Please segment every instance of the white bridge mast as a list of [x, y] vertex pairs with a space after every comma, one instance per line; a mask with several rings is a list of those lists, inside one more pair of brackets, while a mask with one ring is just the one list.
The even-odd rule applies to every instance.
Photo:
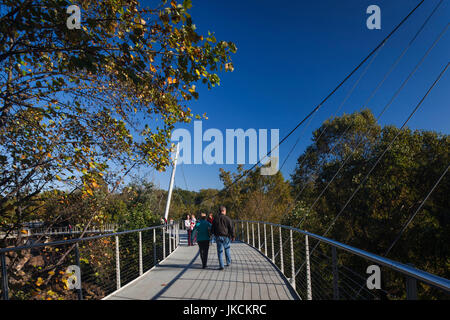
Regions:
[[177, 143], [175, 156], [173, 164], [173, 168], [172, 170], [169, 188], [167, 201], [165, 210], [165, 214], [164, 217], [166, 222], [168, 222], [168, 217], [171, 199], [171, 198], [173, 187], [175, 176], [177, 162], [179, 151], [179, 143]]

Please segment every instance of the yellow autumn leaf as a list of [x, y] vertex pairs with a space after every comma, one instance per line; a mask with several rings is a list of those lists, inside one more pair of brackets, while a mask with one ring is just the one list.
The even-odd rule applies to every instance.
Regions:
[[34, 283], [38, 286], [39, 286], [43, 284], [44, 282], [42, 278], [40, 277], [38, 277], [37, 281]]

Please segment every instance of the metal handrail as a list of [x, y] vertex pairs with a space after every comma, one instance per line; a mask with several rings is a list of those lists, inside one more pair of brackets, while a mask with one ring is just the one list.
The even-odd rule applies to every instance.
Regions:
[[79, 238], [63, 240], [51, 242], [43, 243], [29, 244], [31, 245], [12, 247], [4, 248], [0, 248], [0, 255], [7, 252], [11, 252], [25, 250], [33, 248], [62, 245], [76, 243], [88, 240], [93, 240], [102, 238], [107, 237], [115, 236], [132, 233], [162, 228], [166, 227], [170, 225], [174, 225], [175, 223], [171, 224], [165, 224], [138, 229], [122, 231], [113, 233], [105, 234], [94, 236]]
[[[157, 264], [158, 259], [156, 255], [156, 229], [163, 230], [162, 243], [162, 256], [164, 260], [167, 256], [167, 248], [169, 256], [178, 247], [179, 239], [178, 228], [179, 224], [174, 222], [143, 228], [129, 230], [93, 236], [42, 243], [37, 243], [23, 246], [2, 248], [0, 250], [0, 259], [2, 296], [5, 301], [9, 299], [8, 277], [6, 259], [6, 253], [30, 249], [70, 244], [74, 246], [69, 251], [75, 248], [75, 265], [80, 271], [80, 256], [78, 243], [81, 242], [105, 238], [115, 237], [115, 268], [116, 286], [117, 290], [121, 288], [122, 284], [121, 279], [121, 264], [119, 236], [122, 235], [137, 233], [139, 237], [138, 244], [138, 251], [137, 260], [139, 275], [142, 275], [144, 271], [144, 264], [142, 231], [153, 230], [153, 265]], [[83, 299], [83, 295], [81, 285], [82, 278], [80, 273], [78, 276], [80, 288], [76, 288], [78, 299]], [[168, 242], [165, 236], [166, 232], [169, 235]], [[129, 262], [126, 266], [130, 266]]]
[[295, 231], [308, 236], [317, 240], [328, 244], [334, 247], [338, 248], [379, 264], [390, 268], [408, 276], [412, 277], [425, 283], [440, 288], [450, 293], [450, 280], [435, 275], [396, 261], [362, 250], [328, 238], [311, 233], [310, 232], [293, 227], [284, 225], [261, 221], [243, 220], [234, 220], [240, 222], [257, 223], [275, 226]]

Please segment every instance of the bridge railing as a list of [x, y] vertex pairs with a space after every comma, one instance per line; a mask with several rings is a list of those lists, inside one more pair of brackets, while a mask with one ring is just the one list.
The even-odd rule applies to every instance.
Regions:
[[65, 234], [54, 236], [55, 241], [44, 243], [30, 243], [17, 247], [0, 248], [0, 298], [5, 299], [45, 299], [49, 300], [68, 299], [101, 299], [129, 283], [164, 259], [176, 249], [179, 243], [179, 223], [173, 223], [139, 229], [75, 238], [80, 235], [74, 234], [71, 238]]
[[302, 299], [332, 299], [339, 300], [348, 299], [352, 300], [369, 299], [450, 299], [450, 281], [446, 279], [415, 268], [371, 253], [294, 227], [258, 221], [235, 220], [236, 238], [252, 246], [270, 259], [286, 277]]
[[90, 234], [111, 233], [117, 231], [119, 225], [115, 224], [107, 224], [100, 226], [96, 226], [85, 229], [81, 226], [67, 227], [55, 227], [51, 228], [47, 227], [31, 228], [26, 227], [19, 230], [14, 231], [6, 233], [4, 232], [0, 232], [0, 239], [9, 238], [20, 238], [38, 236], [68, 235], [85, 233]]

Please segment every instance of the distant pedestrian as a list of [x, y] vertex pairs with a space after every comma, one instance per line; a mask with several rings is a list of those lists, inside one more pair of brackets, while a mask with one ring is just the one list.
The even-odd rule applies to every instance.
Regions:
[[184, 220], [185, 228], [187, 230], [188, 236], [187, 235], [188, 241], [188, 246], [191, 246], [191, 235], [192, 231], [191, 224], [191, 219], [189, 214], [186, 215], [186, 220]]
[[207, 263], [209, 247], [210, 237], [210, 232], [212, 225], [206, 219], [206, 214], [202, 213], [200, 220], [196, 224], [193, 230], [192, 234], [192, 238], [196, 237], [198, 244], [199, 248], [199, 252], [202, 263], [202, 267], [203, 269], [207, 267]]
[[217, 245], [217, 251], [219, 263], [219, 270], [224, 270], [224, 264], [222, 254], [225, 250], [226, 266], [228, 266], [231, 264], [230, 246], [231, 241], [235, 240], [233, 224], [230, 218], [226, 214], [226, 206], [220, 206], [220, 213], [213, 221], [211, 232], [215, 237]]
[[[192, 214], [191, 217], [191, 229], [192, 231], [195, 226], [197, 222], [197, 221], [194, 214]], [[193, 241], [191, 241], [191, 245], [195, 245], [196, 243], [196, 236], [195, 238], [194, 236]]]
[[[212, 224], [214, 219], [213, 214], [211, 211], [208, 216], [207, 221]], [[215, 243], [215, 239], [214, 235], [211, 235], [211, 243]]]

